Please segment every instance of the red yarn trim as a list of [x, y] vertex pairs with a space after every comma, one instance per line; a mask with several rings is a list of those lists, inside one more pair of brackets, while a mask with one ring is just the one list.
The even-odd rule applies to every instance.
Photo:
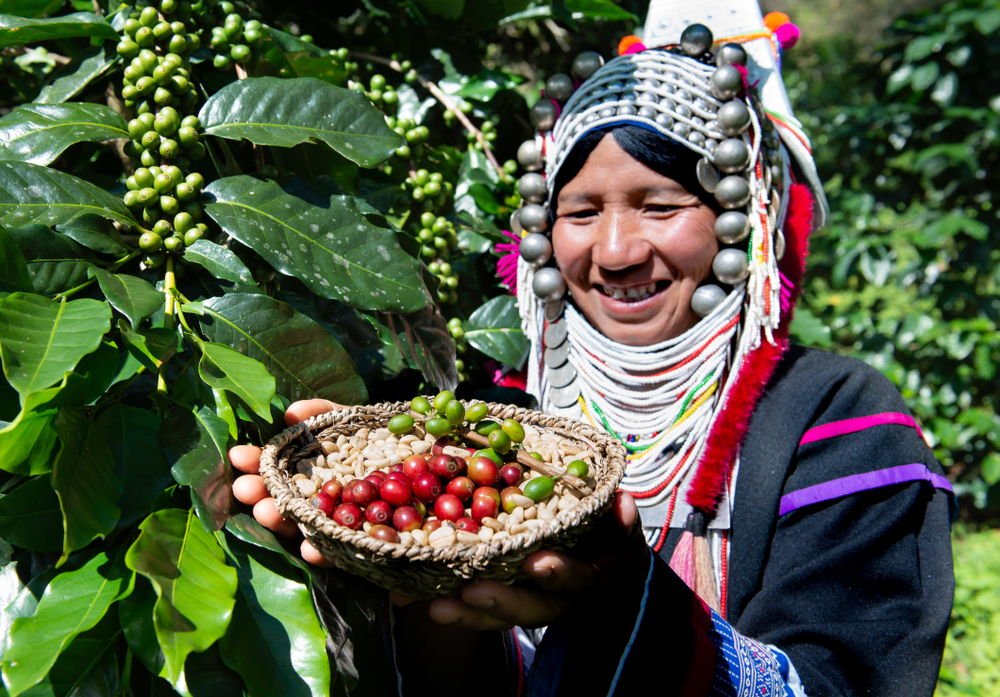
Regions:
[[806, 184], [793, 184], [790, 189], [788, 215], [783, 229], [787, 249], [778, 267], [792, 283], [790, 306], [774, 335], [776, 346], [764, 339], [761, 345], [746, 358], [720, 417], [710, 433], [691, 487], [686, 496], [687, 503], [710, 517], [714, 514], [726, 484], [737, 450], [745, 437], [751, 416], [780, 359], [788, 347], [788, 325], [793, 317], [795, 301], [800, 293], [813, 217], [813, 198]]

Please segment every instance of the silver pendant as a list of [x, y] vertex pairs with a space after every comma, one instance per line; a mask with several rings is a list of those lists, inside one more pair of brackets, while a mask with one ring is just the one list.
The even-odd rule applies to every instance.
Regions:
[[564, 344], [556, 348], [546, 348], [543, 359], [546, 365], [550, 368], [556, 368], [566, 363], [569, 353], [569, 348], [568, 344]]
[[551, 388], [549, 394], [551, 402], [557, 407], [562, 408], [566, 408], [571, 406], [577, 402], [581, 392], [578, 384], [575, 380], [566, 386], [561, 388]]
[[697, 179], [707, 193], [714, 193], [719, 181], [719, 174], [717, 170], [707, 158], [703, 157], [698, 162], [696, 168]]
[[545, 303], [545, 319], [551, 322], [559, 319], [563, 313], [565, 304], [565, 302], [561, 300], [557, 301], [549, 302]]
[[577, 370], [568, 362], [558, 368], [550, 369], [548, 373], [548, 378], [551, 385], [556, 388], [566, 387], [576, 379]]
[[548, 347], [556, 347], [561, 346], [565, 342], [568, 335], [567, 322], [556, 320], [549, 323], [545, 330], [544, 335], [545, 345]]

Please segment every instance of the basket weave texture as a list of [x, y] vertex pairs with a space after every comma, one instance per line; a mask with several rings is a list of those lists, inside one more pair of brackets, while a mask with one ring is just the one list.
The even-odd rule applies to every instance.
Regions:
[[567, 550], [608, 507], [625, 471], [625, 450], [619, 442], [602, 431], [580, 422], [510, 405], [488, 403], [489, 415], [498, 419], [513, 418], [542, 432], [548, 431], [571, 444], [594, 452], [590, 475], [597, 480], [593, 493], [580, 499], [576, 506], [558, 513], [554, 522], [522, 533], [473, 545], [456, 545], [435, 550], [431, 546], [407, 545], [375, 539], [362, 530], [353, 530], [336, 524], [302, 497], [291, 480], [300, 459], [317, 455], [322, 441], [335, 440], [341, 435], [352, 436], [363, 427], [372, 430], [385, 426], [391, 417], [409, 411], [409, 401], [335, 409], [289, 428], [272, 439], [262, 452], [260, 473], [281, 514], [294, 520], [309, 541], [340, 568], [362, 577], [383, 588], [422, 598], [455, 595], [472, 576], [493, 579], [507, 584], [527, 579], [520, 566], [525, 557], [540, 549]]

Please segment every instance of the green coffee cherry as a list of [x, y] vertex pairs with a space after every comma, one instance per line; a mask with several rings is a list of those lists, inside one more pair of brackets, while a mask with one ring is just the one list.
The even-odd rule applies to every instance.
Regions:
[[427, 420], [425, 424], [425, 428], [428, 434], [438, 437], [446, 435], [452, 431], [452, 424], [445, 418], [436, 417]]
[[525, 437], [525, 433], [524, 429], [520, 423], [513, 419], [506, 419], [502, 425], [503, 432], [515, 443], [521, 443]]
[[159, 220], [154, 225], [152, 231], [153, 232], [162, 237], [170, 236], [172, 229], [169, 221], [165, 220]]
[[190, 229], [194, 224], [192, 217], [188, 212], [180, 212], [174, 217], [173, 224], [174, 230], [178, 232], [183, 233]]
[[400, 414], [389, 419], [387, 427], [390, 432], [395, 435], [403, 435], [409, 432], [414, 427], [414, 421], [412, 417], [407, 414]]
[[434, 408], [436, 412], [440, 414], [444, 412], [448, 404], [456, 398], [453, 392], [449, 390], [444, 390], [437, 395], [434, 399]]
[[139, 239], [139, 245], [140, 249], [146, 252], [157, 252], [162, 248], [163, 244], [161, 236], [152, 232], [146, 232], [141, 235]]
[[579, 478], [585, 478], [589, 476], [589, 467], [586, 462], [579, 460], [574, 460], [567, 465], [567, 472], [570, 474]]
[[486, 436], [495, 431], [501, 429], [501, 424], [495, 421], [483, 421], [478, 423], [475, 430], [479, 435]]
[[184, 243], [187, 248], [203, 237], [205, 233], [200, 227], [193, 227], [184, 234]]
[[174, 186], [174, 182], [168, 174], [161, 174], [156, 177], [154, 183], [154, 188], [161, 194], [165, 194], [173, 190]]
[[180, 205], [178, 201], [175, 197], [167, 195], [161, 195], [159, 201], [160, 207], [164, 214], [169, 215], [174, 215], [179, 213], [180, 209]]
[[479, 423], [488, 413], [488, 406], [484, 403], [480, 402], [470, 406], [466, 412], [466, 418], [469, 423]]
[[420, 414], [425, 414], [431, 413], [432, 407], [429, 401], [425, 397], [419, 396], [414, 398], [411, 400], [410, 409]]
[[454, 425], [459, 425], [465, 420], [466, 414], [466, 410], [464, 406], [459, 400], [455, 399], [447, 404], [445, 410], [445, 418]]
[[510, 437], [502, 430], [494, 430], [489, 434], [488, 439], [491, 448], [501, 455], [507, 453], [511, 448], [512, 442]]
[[474, 453], [473, 458], [480, 457], [485, 457], [493, 461], [498, 467], [502, 467], [504, 463], [502, 459], [493, 448], [486, 448], [477, 451]]
[[164, 239], [164, 248], [169, 252], [177, 252], [183, 250], [184, 244], [183, 238], [174, 236]]
[[555, 481], [553, 478], [545, 476], [539, 476], [528, 481], [523, 488], [523, 494], [536, 503], [540, 502], [550, 497], [554, 491]]

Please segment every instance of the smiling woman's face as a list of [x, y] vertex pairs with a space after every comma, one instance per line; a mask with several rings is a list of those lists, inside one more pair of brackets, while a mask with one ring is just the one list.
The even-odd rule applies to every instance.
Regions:
[[579, 173], [559, 191], [552, 239], [555, 256], [576, 305], [596, 329], [615, 342], [643, 347], [677, 337], [699, 320], [690, 307], [691, 294], [709, 274], [718, 246], [713, 230], [716, 213], [675, 181], [660, 174], [628, 155], [608, 133], [591, 153]]

